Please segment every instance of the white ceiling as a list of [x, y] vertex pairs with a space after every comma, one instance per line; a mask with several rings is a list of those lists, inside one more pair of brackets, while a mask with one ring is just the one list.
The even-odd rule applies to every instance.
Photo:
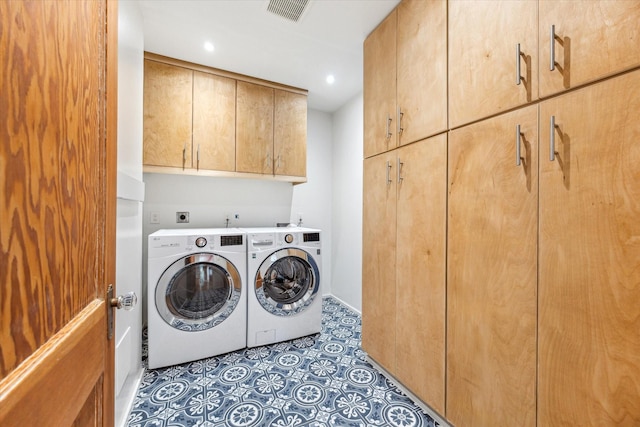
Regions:
[[[327, 112], [334, 112], [362, 90], [363, 59], [362, 44], [365, 38], [399, 2], [399, 0], [310, 0], [300, 20], [294, 22], [267, 11], [269, 0], [140, 0], [144, 23], [144, 45], [146, 51], [309, 90], [308, 104], [310, 108]], [[216, 49], [211, 53], [204, 50], [205, 41], [211, 41]], [[328, 74], [335, 75], [335, 83], [329, 86], [325, 80]]]

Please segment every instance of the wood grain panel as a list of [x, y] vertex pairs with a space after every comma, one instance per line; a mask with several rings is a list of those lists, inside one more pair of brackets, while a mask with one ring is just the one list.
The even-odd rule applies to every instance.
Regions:
[[55, 334], [101, 292], [100, 274], [103, 268], [95, 254], [102, 253], [103, 211], [97, 202], [103, 195], [102, 168], [104, 144], [104, 83], [105, 3], [96, 1], [74, 2], [63, 1], [49, 2], [0, 2], [1, 32], [0, 71], [0, 93], [4, 94], [0, 107], [0, 117], [4, 125], [0, 129], [0, 182], [2, 187], [0, 209], [0, 342], [0, 379], [4, 377]]
[[[539, 5], [539, 20], [540, 96], [543, 97], [605, 77], [640, 65], [640, 50], [637, 46], [640, 42], [640, 2], [633, 0], [599, 1], [601, 0], [570, 1], [540, 0]], [[555, 24], [555, 61], [557, 65], [554, 71], [550, 70], [550, 26]]]
[[[452, 131], [449, 138], [447, 297], [447, 389], [446, 416], [456, 426], [532, 426], [536, 424], [536, 329], [537, 203], [538, 199], [537, 174], [537, 106], [531, 106]], [[516, 167], [516, 124], [521, 124], [523, 164]]]
[[79, 417], [78, 424], [87, 425], [84, 421], [101, 419], [102, 413], [96, 414], [92, 417], [88, 414], [102, 398], [101, 383], [105, 360], [105, 330], [106, 320], [104, 302], [96, 299], [68, 324], [32, 355], [30, 359], [10, 374], [5, 381], [0, 382], [0, 426], [35, 426], [40, 425], [69, 426]]
[[[144, 96], [143, 107], [144, 113], [143, 140], [143, 163], [146, 165], [188, 168], [192, 166], [192, 97], [193, 71], [188, 69], [169, 65], [149, 60], [144, 60]], [[184, 156], [186, 160], [183, 161], [183, 150], [185, 150]]]
[[275, 162], [274, 173], [278, 175], [299, 176], [306, 176], [307, 147], [307, 96], [291, 92], [275, 89], [274, 135], [274, 150]]
[[[396, 37], [397, 13], [395, 9], [366, 39], [364, 43], [364, 81], [363, 85], [364, 113], [364, 158], [395, 148], [397, 144], [396, 123]], [[387, 136], [387, 131], [391, 132], [391, 137]], [[389, 124], [387, 119], [391, 119]]]
[[[394, 151], [364, 160], [363, 223], [362, 324], [362, 348], [379, 364], [391, 373], [395, 374], [396, 274], [396, 183], [394, 178], [396, 157]], [[387, 176], [387, 163], [392, 167]]]
[[[535, 100], [538, 92], [537, 83], [537, 2], [526, 0], [512, 1], [490, 0], [450, 0], [449, 6], [449, 126], [452, 128], [508, 110]], [[524, 78], [522, 84], [516, 85], [516, 46], [519, 42], [521, 47], [521, 74]]]
[[397, 105], [402, 111], [401, 126], [403, 130], [398, 136], [399, 145], [410, 143], [447, 130], [447, 3], [443, 0], [404, 0], [397, 7]]
[[[609, 426], [640, 426], [640, 252], [640, 121], [640, 70], [631, 73], [542, 103], [540, 107], [541, 132], [545, 144], [541, 146], [540, 181], [539, 347], [539, 424], [558, 426], [588, 425]], [[556, 120], [555, 137], [556, 161], [549, 161], [550, 118], [553, 114]]]
[[235, 164], [236, 80], [202, 72], [193, 71], [193, 150], [195, 151], [193, 167], [197, 169], [204, 169], [222, 171], [235, 171]]
[[446, 263], [446, 204], [447, 160], [447, 135], [443, 134], [396, 150], [401, 164], [401, 180], [398, 184], [397, 209], [396, 314], [396, 377], [416, 395], [438, 412], [444, 415], [445, 405], [445, 355]]
[[274, 89], [246, 82], [237, 81], [236, 126], [236, 171], [269, 174], [273, 174], [273, 135], [274, 99]]

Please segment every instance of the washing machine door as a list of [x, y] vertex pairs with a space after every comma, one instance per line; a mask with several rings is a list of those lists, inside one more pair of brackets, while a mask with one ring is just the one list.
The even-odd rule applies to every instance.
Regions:
[[171, 326], [177, 329], [187, 331], [199, 331], [212, 328], [226, 320], [238, 305], [241, 297], [241, 277], [235, 265], [225, 258], [216, 254], [208, 253], [199, 253], [186, 256], [172, 263], [164, 272], [158, 282], [155, 293], [156, 307], [161, 317]]
[[257, 299], [265, 310], [275, 315], [282, 316], [290, 316], [302, 312], [312, 303], [318, 292], [320, 276], [317, 264], [311, 255], [303, 250], [292, 248], [284, 248], [273, 253], [262, 262], [256, 274], [255, 281], [255, 291]]

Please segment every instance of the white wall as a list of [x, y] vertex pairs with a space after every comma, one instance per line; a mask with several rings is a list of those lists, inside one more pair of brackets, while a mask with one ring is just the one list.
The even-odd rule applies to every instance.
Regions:
[[[265, 180], [234, 178], [223, 178], [145, 173], [144, 178], [146, 189], [143, 218], [143, 254], [146, 261], [148, 234], [160, 229], [193, 228], [217, 228], [226, 226], [226, 216], [230, 217], [229, 227], [275, 226], [279, 222], [298, 223], [298, 214], [302, 213], [303, 226], [322, 229], [323, 250], [321, 280], [324, 295], [330, 292], [331, 274], [331, 183], [331, 115], [309, 109], [308, 113], [307, 152], [307, 183], [294, 185], [289, 183]], [[187, 224], [175, 223], [177, 211], [189, 211], [191, 221]], [[159, 224], [150, 224], [151, 213], [158, 214]], [[144, 267], [144, 293], [146, 301], [146, 263]], [[146, 320], [146, 306], [143, 311]], [[240, 219], [234, 218], [237, 213]]]
[[333, 128], [332, 137], [333, 143], [332, 204], [332, 221], [333, 241], [331, 254], [333, 269], [332, 273], [333, 281], [331, 288], [332, 294], [361, 313], [362, 305], [361, 297], [362, 283], [362, 210], [363, 176], [363, 97], [361, 93], [333, 114]]
[[142, 16], [137, 2], [120, 2], [118, 9], [118, 149], [117, 165], [118, 175], [116, 238], [116, 294], [135, 293], [138, 297], [138, 304], [132, 311], [116, 310], [115, 351], [115, 426], [124, 426], [139, 384], [143, 372], [141, 359], [142, 337], [142, 202], [144, 195], [144, 185], [142, 181], [142, 130], [143, 108], [143, 25]]

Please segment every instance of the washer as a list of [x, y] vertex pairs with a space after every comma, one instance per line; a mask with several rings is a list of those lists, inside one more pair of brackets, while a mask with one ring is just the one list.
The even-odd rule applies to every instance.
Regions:
[[247, 295], [248, 306], [247, 347], [254, 347], [297, 338], [320, 332], [321, 328], [322, 300], [320, 271], [321, 267], [321, 249], [320, 230], [292, 226], [283, 228], [263, 228], [243, 229], [247, 234], [247, 260], [249, 288]]
[[155, 368], [183, 363], [241, 349], [246, 347], [247, 308], [246, 303], [247, 286], [246, 273], [246, 241], [244, 232], [238, 229], [182, 229], [178, 230], [160, 230], [148, 236], [148, 368]]

